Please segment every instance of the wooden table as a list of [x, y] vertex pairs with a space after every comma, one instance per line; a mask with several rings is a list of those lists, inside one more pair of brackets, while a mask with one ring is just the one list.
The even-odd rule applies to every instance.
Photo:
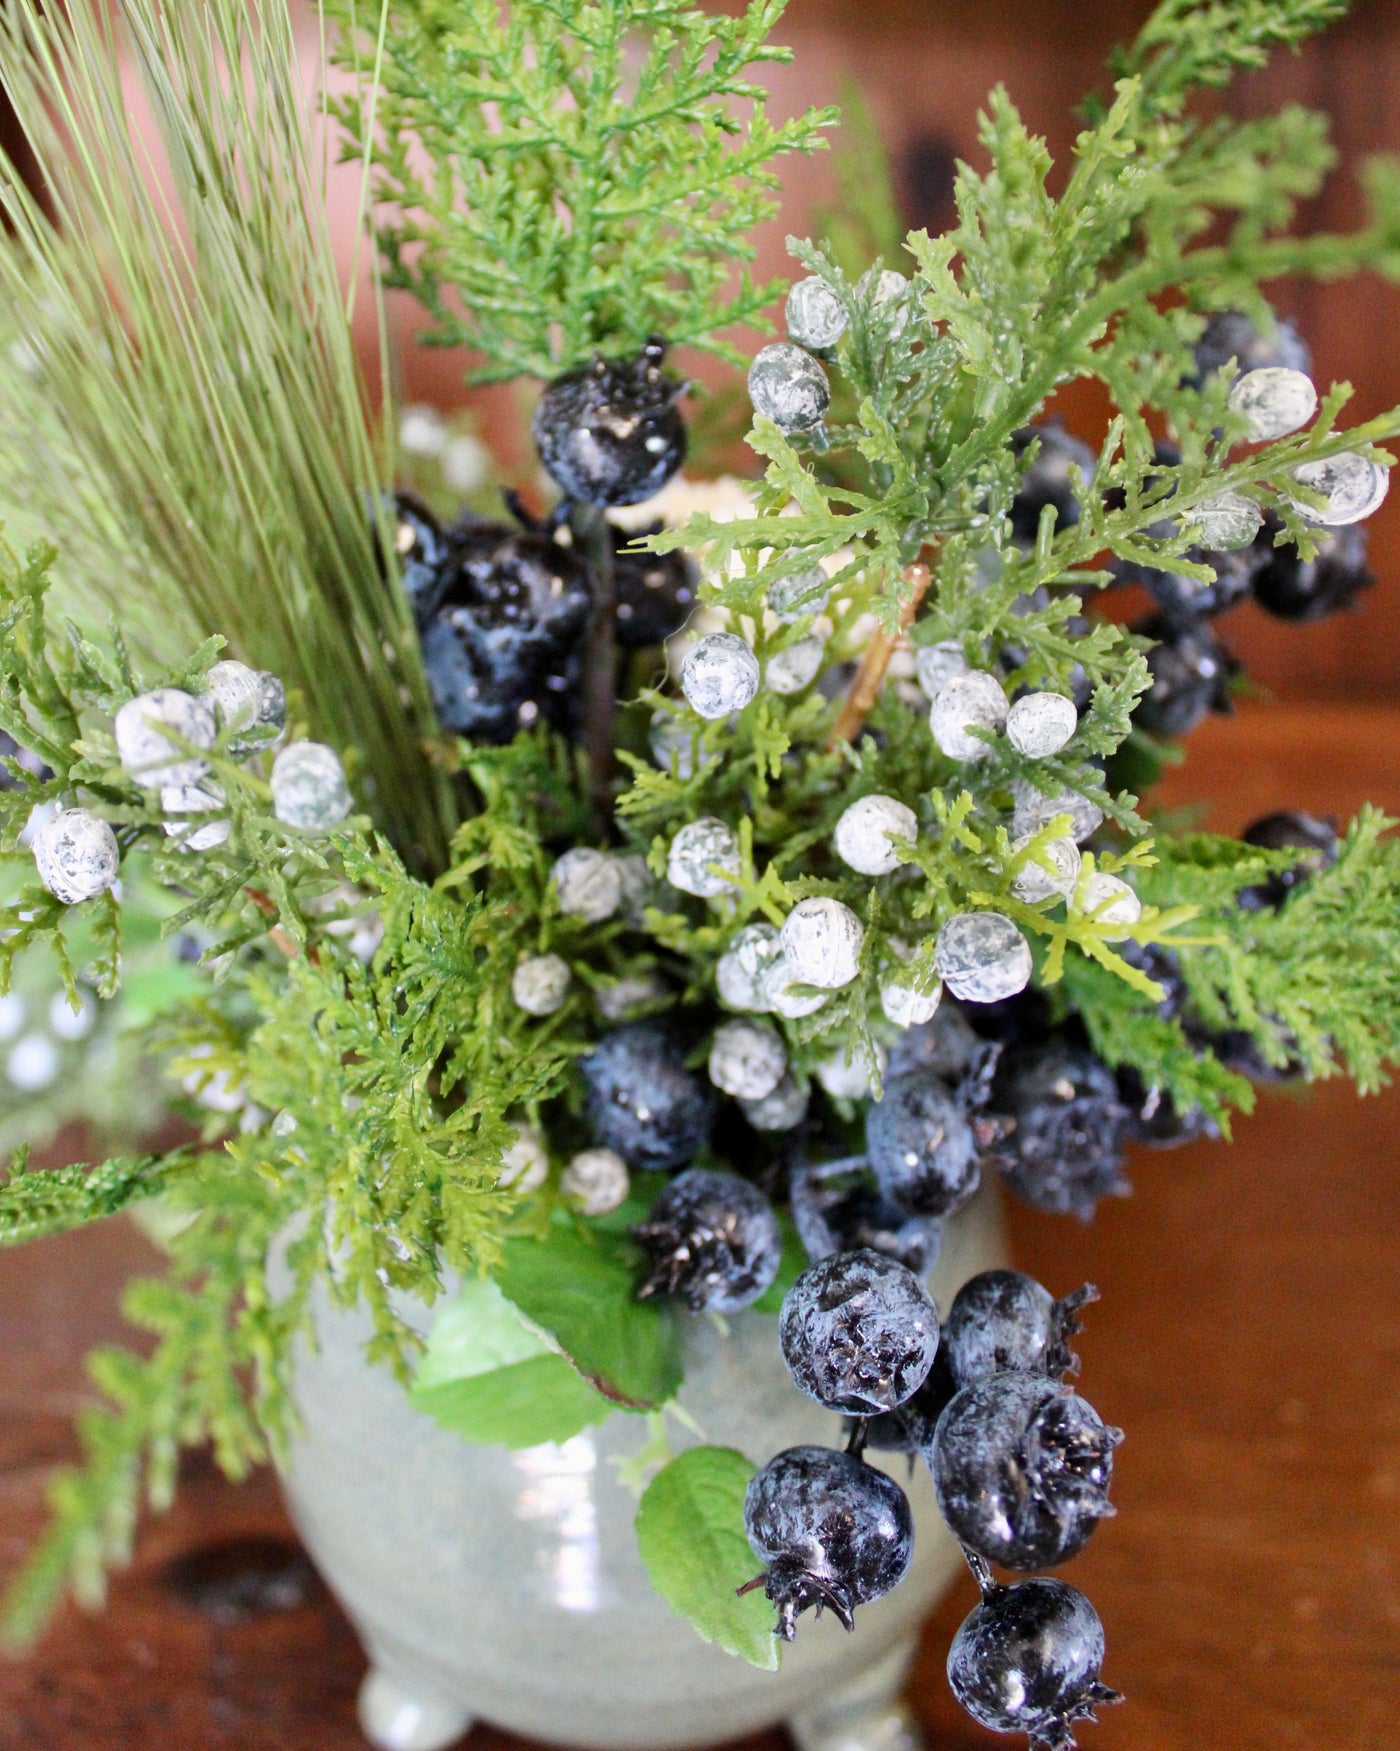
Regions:
[[[1083, 1736], [1101, 1751], [1278, 1751], [1291, 1745], [1369, 1751], [1391, 1744], [1400, 1703], [1400, 1250], [1399, 1093], [1361, 1102], [1340, 1082], [1305, 1095], [1268, 1094], [1234, 1143], [1137, 1158], [1133, 1199], [1107, 1206], [1093, 1228], [1013, 1211], [1016, 1257], [1059, 1292], [1090, 1276], [1104, 1291], [1082, 1344], [1084, 1387], [1105, 1417], [1128, 1430], [1114, 1485], [1120, 1512], [1067, 1572], [1097, 1603], [1109, 1632], [1108, 1678], [1131, 1699]], [[234, 1490], [196, 1458], [174, 1513], [144, 1530], [134, 1569], [116, 1580], [105, 1616], [68, 1611], [32, 1658], [0, 1670], [0, 1747], [5, 1751], [357, 1751], [354, 1697], [363, 1662], [350, 1630], [300, 1558], [269, 1476]], [[82, 1394], [81, 1353], [118, 1332], [113, 1303], [123, 1276], [148, 1261], [143, 1241], [119, 1222], [7, 1256], [0, 1263], [0, 1566], [10, 1570], [40, 1523], [45, 1476], [72, 1451], [68, 1421]], [[1400, 815], [1400, 711], [1324, 708], [1251, 710], [1231, 725], [1206, 727], [1168, 798], [1222, 797], [1211, 824], [1232, 831], [1269, 808], [1292, 805], [1347, 814], [1368, 797]], [[935, 1751], [1011, 1743], [980, 1732], [957, 1711], [941, 1674], [947, 1643], [974, 1595], [965, 1582], [928, 1625], [914, 1699]], [[482, 1729], [470, 1743], [483, 1751], [507, 1738]]]

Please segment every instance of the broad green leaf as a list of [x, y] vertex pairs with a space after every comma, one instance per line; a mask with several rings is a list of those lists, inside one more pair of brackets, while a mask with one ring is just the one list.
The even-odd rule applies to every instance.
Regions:
[[502, 1292], [531, 1322], [551, 1337], [587, 1381], [617, 1406], [642, 1410], [656, 1408], [675, 1395], [682, 1381], [681, 1345], [672, 1309], [635, 1298], [643, 1255], [624, 1237], [595, 1231], [585, 1236], [575, 1226], [559, 1224], [542, 1239], [515, 1238], [506, 1242], [496, 1280]]
[[773, 1608], [759, 1589], [740, 1598], [737, 1590], [752, 1578], [759, 1566], [743, 1530], [744, 1494], [756, 1467], [735, 1449], [699, 1446], [678, 1455], [656, 1475], [641, 1499], [636, 1524], [640, 1552], [652, 1583], [674, 1612], [686, 1619], [702, 1638], [763, 1669], [777, 1670], [780, 1646], [773, 1632]]

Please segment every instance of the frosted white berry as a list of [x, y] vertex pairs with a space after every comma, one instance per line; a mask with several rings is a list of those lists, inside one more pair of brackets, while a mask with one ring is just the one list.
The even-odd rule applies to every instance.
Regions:
[[[871, 1090], [871, 1073], [864, 1053], [842, 1045], [837, 1050], [814, 1066], [814, 1074], [828, 1094], [839, 1099], [862, 1100]], [[882, 1076], [886, 1066], [887, 1054], [884, 1047], [877, 1043], [875, 1048], [876, 1062]]]
[[1188, 516], [1188, 521], [1200, 527], [1202, 545], [1210, 551], [1234, 551], [1250, 546], [1262, 527], [1264, 519], [1262, 509], [1254, 500], [1239, 492], [1227, 491], [1198, 505]]
[[21, 1038], [10, 1052], [5, 1063], [6, 1078], [14, 1088], [25, 1094], [36, 1094], [49, 1087], [57, 1080], [61, 1067], [61, 1058], [57, 1047], [46, 1035], [35, 1033]]
[[992, 751], [988, 743], [969, 733], [973, 728], [999, 733], [1006, 725], [1009, 704], [1005, 690], [995, 676], [985, 671], [972, 670], [945, 683], [933, 700], [930, 710], [930, 727], [938, 747], [948, 758], [960, 761], [976, 761], [987, 757]]
[[704, 898], [713, 898], [729, 893], [740, 884], [741, 866], [738, 836], [724, 822], [715, 817], [705, 816], [681, 828], [672, 840], [668, 853], [667, 876], [672, 885], [683, 892]]
[[753, 360], [748, 375], [749, 394], [756, 414], [768, 419], [782, 431], [791, 434], [811, 432], [821, 425], [830, 404], [830, 387], [826, 372], [818, 361], [800, 347], [788, 342], [776, 342], [762, 348]]
[[785, 956], [780, 956], [763, 975], [762, 988], [766, 1008], [787, 1019], [799, 1019], [817, 1012], [829, 1001], [829, 992], [821, 989], [812, 989], [809, 982], [798, 977], [789, 964]]
[[720, 1001], [729, 1009], [760, 1013], [772, 1008], [763, 984], [773, 964], [783, 961], [782, 950], [777, 929], [765, 923], [755, 923], [747, 926], [737, 934], [716, 965], [716, 985]]
[[622, 899], [622, 876], [614, 859], [604, 852], [588, 847], [575, 847], [557, 859], [551, 870], [551, 880], [557, 895], [560, 912], [592, 923], [600, 922], [617, 912]]
[[644, 925], [646, 907], [659, 903], [658, 880], [652, 875], [645, 856], [636, 852], [614, 856], [613, 861], [620, 879], [622, 913], [629, 923], [638, 928]]
[[1305, 373], [1285, 367], [1271, 366], [1248, 371], [1236, 380], [1228, 396], [1228, 406], [1245, 419], [1248, 436], [1256, 442], [1280, 438], [1306, 425], [1316, 412], [1318, 401], [1315, 386]]
[[1006, 733], [1009, 741], [1024, 757], [1036, 759], [1048, 757], [1060, 751], [1072, 738], [1078, 725], [1078, 713], [1071, 698], [1051, 692], [1034, 692], [1021, 697], [1011, 705], [1006, 722]]
[[65, 905], [77, 904], [107, 891], [116, 880], [119, 866], [119, 847], [110, 824], [83, 808], [74, 808], [54, 814], [32, 835], [31, 848], [39, 880], [46, 890]]
[[564, 1003], [571, 978], [570, 968], [560, 956], [551, 953], [528, 958], [517, 965], [512, 976], [512, 993], [515, 1003], [528, 1014], [541, 1017], [555, 1013]]
[[[882, 1011], [892, 1024], [901, 1028], [921, 1025], [931, 1020], [938, 1008], [943, 989], [935, 972], [918, 973], [895, 964], [881, 976], [879, 991]], [[902, 960], [910, 958], [906, 945], [892, 940], [888, 945]]]
[[654, 761], [663, 770], [673, 770], [681, 780], [688, 780], [713, 762], [715, 756], [701, 747], [699, 730], [669, 713], [659, 712], [652, 719], [647, 741]]
[[845, 986], [855, 979], [865, 930], [858, 916], [840, 901], [823, 895], [801, 900], [789, 914], [780, 931], [782, 952], [793, 981], [829, 990]]
[[620, 978], [613, 984], [598, 988], [593, 995], [602, 1018], [611, 1021], [621, 1020], [631, 1012], [664, 996], [666, 987], [653, 973]]
[[1364, 520], [1376, 511], [1387, 495], [1389, 482], [1388, 469], [1356, 452], [1344, 452], [1332, 457], [1303, 464], [1291, 471], [1293, 479], [1326, 501], [1325, 508], [1319, 509], [1294, 496], [1291, 501], [1300, 513], [1311, 520], [1329, 527], [1339, 527]]
[[[1040, 849], [1040, 861], [1028, 861], [1012, 879], [1011, 886], [1014, 896], [1028, 903], [1035, 904], [1056, 894], [1067, 897], [1073, 893], [1079, 879], [1082, 861], [1078, 846], [1072, 838], [1066, 836], [1047, 841]], [[1035, 835], [1025, 834], [1013, 842], [1013, 851], [1021, 851]]]
[[606, 1146], [585, 1150], [575, 1155], [564, 1169], [560, 1182], [561, 1193], [584, 1216], [600, 1216], [610, 1213], [624, 1204], [630, 1189], [630, 1179], [626, 1162], [620, 1154]]
[[785, 307], [786, 327], [791, 340], [802, 347], [825, 349], [835, 346], [848, 326], [846, 310], [833, 288], [820, 276], [810, 275], [795, 282], [789, 292]]
[[[213, 707], [208, 700], [174, 688], [161, 688], [129, 700], [115, 713], [114, 733], [123, 769], [141, 785], [152, 788], [195, 783], [208, 769], [208, 761], [180, 753], [181, 742], [203, 750], [214, 746], [216, 731]], [[174, 742], [166, 730], [180, 739]]]
[[893, 797], [876, 794], [858, 799], [843, 812], [835, 828], [834, 845], [838, 856], [853, 870], [871, 876], [884, 876], [895, 870], [905, 860], [892, 844], [893, 840], [914, 841], [918, 836], [918, 822], [913, 810]]
[[207, 684], [219, 727], [225, 730], [248, 730], [257, 720], [263, 697], [261, 673], [234, 659], [215, 663], [208, 673]]
[[260, 689], [260, 702], [254, 728], [246, 740], [267, 743], [275, 742], [283, 733], [286, 723], [286, 698], [284, 684], [276, 674], [264, 671], [259, 673]]
[[820, 670], [825, 649], [824, 642], [815, 636], [800, 640], [778, 652], [768, 659], [765, 669], [764, 681], [770, 691], [783, 695], [795, 694], [810, 684]]
[[220, 819], [199, 823], [197, 818], [214, 813], [225, 805], [226, 798], [222, 789], [215, 781], [207, 777], [199, 784], [160, 787], [161, 812], [168, 817], [163, 824], [166, 834], [177, 841], [181, 849], [193, 853], [211, 849], [226, 842], [230, 833], [230, 822]]
[[785, 1077], [771, 1093], [759, 1100], [740, 1102], [741, 1108], [749, 1124], [758, 1131], [772, 1133], [789, 1131], [802, 1122], [806, 1114], [809, 1102], [808, 1094], [790, 1077]]
[[[1141, 918], [1142, 903], [1130, 885], [1118, 877], [1096, 870], [1079, 884], [1075, 898], [1078, 909], [1099, 925], [1132, 926]], [[1109, 941], [1123, 940], [1126, 931], [1106, 936]]]
[[961, 641], [943, 641], [935, 644], [917, 646], [915, 652], [916, 672], [919, 686], [930, 700], [934, 699], [946, 684], [954, 678], [969, 673], [969, 666], [964, 656]]
[[1089, 799], [1067, 790], [1048, 796], [1027, 782], [1017, 780], [1012, 784], [1013, 802], [1012, 836], [1018, 840], [1039, 831], [1059, 815], [1069, 816], [1071, 836], [1079, 843], [1089, 838], [1103, 822], [1103, 811]]
[[700, 716], [708, 720], [723, 718], [746, 707], [757, 694], [761, 669], [754, 653], [744, 639], [733, 633], [717, 632], [699, 638], [682, 663], [680, 682], [687, 701]]
[[826, 608], [831, 592], [831, 582], [822, 566], [816, 565], [799, 572], [784, 576], [769, 586], [767, 594], [768, 606], [779, 620], [788, 623], [818, 615]]
[[873, 292], [873, 304], [876, 310], [893, 314], [890, 330], [892, 339], [902, 334], [909, 320], [908, 292], [910, 283], [905, 276], [893, 270], [882, 270], [876, 280], [874, 268], [866, 271], [856, 283], [855, 290], [858, 297]]
[[752, 1100], [762, 1099], [776, 1088], [787, 1070], [787, 1055], [780, 1037], [771, 1027], [749, 1021], [735, 1020], [721, 1024], [715, 1031], [708, 1062], [710, 1081], [723, 1092], [739, 1099]]
[[542, 1137], [532, 1126], [518, 1125], [514, 1127], [517, 1140], [501, 1152], [501, 1168], [497, 1183], [520, 1192], [528, 1192], [538, 1189], [548, 1177], [549, 1159]]
[[352, 804], [342, 764], [334, 750], [320, 743], [305, 741], [293, 743], [283, 749], [274, 762], [270, 779], [275, 814], [284, 824], [308, 830], [324, 830], [334, 827], [350, 813]]
[[1033, 963], [1029, 944], [1013, 922], [1000, 913], [979, 911], [959, 914], [947, 920], [939, 934], [936, 952], [937, 967], [949, 990], [961, 1001], [983, 1003], [1000, 1001], [1024, 990], [1030, 980]]

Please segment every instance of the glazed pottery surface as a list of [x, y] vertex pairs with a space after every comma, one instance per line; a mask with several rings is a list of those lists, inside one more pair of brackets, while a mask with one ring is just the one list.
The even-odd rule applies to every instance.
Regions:
[[[468, 1445], [410, 1408], [394, 1378], [362, 1357], [367, 1317], [322, 1310], [319, 1351], [298, 1356], [295, 1393], [304, 1426], [290, 1453], [284, 1486], [303, 1541], [364, 1640], [373, 1667], [360, 1702], [367, 1733], [381, 1746], [420, 1751], [450, 1743], [477, 1717], [526, 1735], [572, 1745], [624, 1748], [713, 1744], [787, 1719], [807, 1747], [899, 1740], [894, 1705], [919, 1624], [960, 1565], [959, 1553], [941, 1521], [925, 1469], [898, 1455], [869, 1455], [908, 1488], [916, 1526], [914, 1563], [904, 1583], [885, 1599], [860, 1608], [851, 1636], [832, 1618], [805, 1616], [776, 1673], [757, 1670], [705, 1643], [654, 1592], [639, 1559], [633, 1527], [637, 1500], [618, 1471], [647, 1441], [645, 1420], [621, 1413], [566, 1442], [517, 1452]], [[798, 1443], [840, 1444], [840, 1420], [799, 1394], [782, 1367], [774, 1316], [748, 1313], [719, 1325], [703, 1317], [687, 1320], [687, 1365], [680, 1403], [700, 1434], [667, 1419], [673, 1445], [703, 1441], [738, 1448], [758, 1463]], [[997, 1199], [989, 1186], [949, 1225], [930, 1285], [942, 1311], [968, 1276], [1006, 1262]]]

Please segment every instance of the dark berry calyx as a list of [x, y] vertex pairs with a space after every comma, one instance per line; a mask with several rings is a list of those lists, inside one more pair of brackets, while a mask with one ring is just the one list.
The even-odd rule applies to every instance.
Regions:
[[927, 1376], [939, 1346], [937, 1307], [916, 1275], [895, 1260], [868, 1248], [824, 1258], [802, 1273], [785, 1296], [780, 1315], [780, 1341], [784, 1359], [798, 1387], [829, 1409], [862, 1416], [890, 1410], [911, 1396]]
[[596, 357], [589, 364], [564, 373], [545, 386], [531, 425], [542, 463], [570, 500], [595, 506], [632, 504], [652, 497], [679, 470], [686, 453], [686, 433], [677, 403], [689, 385], [663, 372], [666, 341], [653, 335], [637, 355], [621, 361]]
[[781, 1230], [770, 1202], [754, 1185], [734, 1174], [692, 1168], [680, 1174], [655, 1200], [646, 1223], [634, 1227], [631, 1234], [650, 1256], [648, 1273], [638, 1290], [639, 1299], [671, 1294], [683, 1298], [694, 1312], [736, 1313], [759, 1299], [776, 1278], [782, 1253]]
[[765, 1572], [741, 1591], [760, 1585], [778, 1609], [777, 1633], [786, 1642], [794, 1638], [796, 1617], [808, 1609], [830, 1609], [847, 1630], [852, 1629], [855, 1609], [886, 1594], [904, 1578], [913, 1553], [913, 1521], [907, 1498], [894, 1480], [850, 1454], [815, 1446], [800, 1446], [779, 1454], [750, 1480], [745, 1499], [745, 1531], [754, 1552], [765, 1565]]

